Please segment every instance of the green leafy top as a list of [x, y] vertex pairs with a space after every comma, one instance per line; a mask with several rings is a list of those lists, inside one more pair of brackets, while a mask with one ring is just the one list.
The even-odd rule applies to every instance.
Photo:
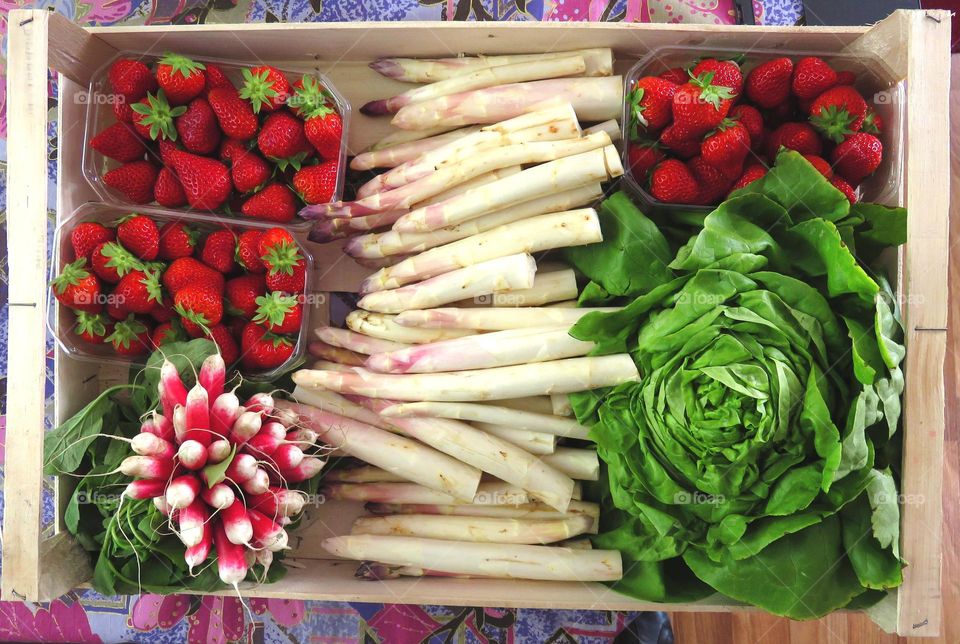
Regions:
[[204, 64], [193, 60], [183, 55], [172, 52], [166, 52], [159, 61], [159, 64], [171, 67], [173, 73], [178, 73], [186, 79], [198, 71], [206, 69]]
[[242, 74], [244, 81], [243, 87], [240, 89], [239, 96], [250, 101], [255, 113], [259, 113], [262, 108], [272, 104], [271, 99], [277, 97], [278, 93], [274, 88], [275, 83], [270, 77], [272, 71], [268, 68], [264, 67], [255, 73], [247, 68], [242, 69]]
[[286, 295], [277, 291], [273, 291], [266, 295], [256, 297], [257, 311], [252, 321], [262, 324], [267, 323], [276, 326], [281, 325], [286, 317], [295, 307], [297, 303], [297, 297], [292, 295]]
[[718, 109], [722, 100], [733, 99], [736, 95], [734, 91], [727, 87], [719, 85], [713, 85], [712, 82], [715, 72], [706, 72], [695, 78], [692, 78], [690, 82], [695, 86], [700, 88], [700, 98], [714, 107]]
[[149, 127], [149, 135], [151, 139], [156, 140], [160, 137], [172, 141], [177, 141], [178, 134], [173, 120], [186, 112], [187, 106], [170, 107], [163, 90], [158, 90], [156, 94], [148, 93], [146, 99], [146, 105], [142, 102], [133, 103], [131, 109], [142, 117], [136, 120], [142, 126]]
[[317, 78], [307, 75], [301, 79], [301, 86], [296, 89], [295, 95], [292, 100], [292, 105], [299, 109], [303, 115], [305, 120], [316, 117], [321, 117], [335, 112], [332, 96], [326, 88], [322, 86]]
[[116, 270], [117, 274], [122, 277], [132, 270], [142, 270], [144, 267], [143, 263], [128, 250], [117, 242], [111, 241], [104, 244], [101, 250], [101, 254], [105, 257], [109, 258], [105, 265]]
[[130, 314], [126, 319], [116, 322], [112, 333], [104, 339], [104, 343], [110, 343], [117, 347], [121, 347], [125, 349], [129, 348], [131, 343], [135, 342], [139, 342], [139, 336], [147, 331], [146, 326], [135, 318], [134, 314]]
[[85, 269], [86, 259], [81, 258], [73, 262], [65, 265], [59, 275], [50, 282], [57, 294], [62, 294], [68, 287], [77, 285], [81, 280], [85, 279], [89, 276], [89, 272]]

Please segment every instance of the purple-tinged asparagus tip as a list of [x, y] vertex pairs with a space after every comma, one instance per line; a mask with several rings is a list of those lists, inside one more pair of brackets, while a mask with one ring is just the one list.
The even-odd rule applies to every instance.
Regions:
[[314, 204], [312, 205], [308, 205], [301, 209], [299, 213], [299, 216], [307, 220], [317, 220], [325, 217], [330, 207], [338, 204]]
[[360, 239], [355, 237], [348, 240], [343, 247], [343, 251], [352, 257], [356, 258], [361, 254], [362, 248], [362, 243]]
[[385, 504], [377, 502], [369, 502], [365, 504], [365, 510], [373, 514], [381, 515], [388, 514], [392, 514], [391, 508]]
[[379, 563], [370, 561], [365, 561], [360, 564], [355, 573], [356, 578], [373, 581], [399, 578], [400, 575], [396, 568]]
[[370, 63], [369, 67], [378, 73], [389, 78], [396, 78], [402, 75], [402, 67], [391, 59], [379, 59]]
[[317, 222], [311, 230], [308, 236], [309, 241], [321, 243], [326, 243], [347, 237], [347, 231], [335, 229], [331, 220], [323, 220]]
[[386, 99], [379, 99], [370, 101], [361, 106], [359, 110], [362, 114], [369, 116], [383, 116], [391, 113], [388, 107]]

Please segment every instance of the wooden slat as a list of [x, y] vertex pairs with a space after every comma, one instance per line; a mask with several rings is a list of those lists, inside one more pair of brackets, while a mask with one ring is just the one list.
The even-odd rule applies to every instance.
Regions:
[[93, 74], [108, 60], [117, 53], [116, 49], [88, 31], [78, 26], [61, 14], [48, 12], [48, 29], [50, 46], [48, 52], [50, 68], [84, 86], [88, 85]]

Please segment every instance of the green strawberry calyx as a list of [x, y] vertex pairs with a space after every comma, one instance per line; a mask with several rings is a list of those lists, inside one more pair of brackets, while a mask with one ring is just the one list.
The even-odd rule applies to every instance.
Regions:
[[260, 341], [263, 342], [267, 342], [271, 343], [273, 348], [275, 349], [281, 346], [293, 346], [291, 340], [286, 336], [272, 333], [268, 331], [261, 336]]
[[159, 277], [159, 272], [150, 268], [145, 267], [144, 272], [146, 277], [140, 281], [146, 288], [148, 295], [148, 301], [154, 301], [158, 304], [162, 304], [163, 297]]
[[133, 270], [144, 270], [144, 265], [133, 254], [117, 242], [106, 242], [101, 250], [101, 254], [108, 259], [106, 266], [114, 269], [120, 277]]
[[877, 125], [877, 115], [872, 111], [868, 111], [861, 127], [861, 131], [872, 134], [880, 134], [879, 128]]
[[206, 69], [205, 65], [180, 54], [170, 52], [166, 52], [163, 57], [159, 60], [159, 64], [169, 66], [174, 73], [178, 73], [187, 78], [199, 71]]
[[851, 126], [855, 119], [848, 111], [841, 106], [835, 105], [828, 105], [821, 108], [818, 114], [811, 116], [809, 120], [812, 125], [825, 136], [836, 143], [840, 143], [849, 135], [853, 133]]
[[272, 274], [282, 273], [293, 276], [295, 267], [302, 263], [303, 259], [296, 244], [283, 240], [270, 246], [267, 251], [261, 258], [264, 264], [268, 266]]
[[259, 113], [263, 107], [273, 104], [271, 99], [277, 97], [278, 93], [274, 88], [274, 82], [270, 77], [270, 68], [264, 68], [260, 73], [256, 73], [246, 68], [241, 71], [245, 82], [239, 92], [239, 96], [251, 102], [254, 112]]
[[106, 319], [102, 314], [96, 313], [96, 314], [79, 311], [76, 314], [76, 333], [79, 335], [87, 334], [93, 337], [104, 337], [106, 334]]
[[733, 99], [736, 95], [730, 88], [723, 86], [712, 84], [714, 72], [707, 72], [702, 74], [689, 82], [700, 89], [700, 99], [719, 110], [721, 100], [726, 100]]
[[138, 340], [138, 336], [146, 332], [146, 326], [137, 320], [132, 313], [126, 319], [115, 324], [113, 332], [108, 336], [104, 338], [104, 343], [109, 343], [118, 348], [121, 347], [125, 349], [129, 348], [131, 342]]
[[88, 277], [89, 273], [84, 267], [86, 262], [85, 258], [81, 258], [64, 266], [59, 276], [52, 280], [51, 284], [57, 294], [62, 294], [68, 287], [77, 285], [82, 280]]
[[273, 162], [281, 172], [286, 170], [288, 167], [292, 167], [298, 171], [301, 169], [303, 161], [308, 157], [310, 151], [304, 151], [290, 157], [282, 158], [268, 156], [267, 159]]
[[207, 330], [209, 323], [209, 321], [207, 317], [201, 313], [196, 312], [191, 309], [187, 308], [181, 304], [176, 304], [173, 310], [183, 318]]
[[297, 303], [297, 298], [291, 295], [285, 295], [277, 291], [273, 291], [267, 295], [255, 297], [255, 302], [258, 306], [256, 314], [251, 321], [262, 324], [266, 323], [272, 326], [278, 326], [282, 324], [287, 314], [294, 310]]
[[301, 81], [302, 86], [297, 88], [294, 95], [290, 100], [290, 107], [299, 109], [305, 119], [324, 116], [334, 112], [332, 96], [314, 76], [304, 76]]
[[146, 98], [147, 104], [140, 102], [132, 104], [131, 109], [142, 117], [137, 121], [141, 126], [148, 127], [150, 139], [157, 140], [160, 136], [171, 141], [175, 141], [178, 135], [173, 120], [187, 111], [186, 106], [170, 107], [163, 90], [158, 90], [156, 94], [148, 93]]
[[640, 137], [639, 125], [646, 129], [648, 122], [643, 114], [647, 107], [640, 105], [645, 92], [644, 88], [640, 87], [636, 87], [628, 93], [627, 97], [630, 107], [630, 133], [631, 139], [636, 139]]

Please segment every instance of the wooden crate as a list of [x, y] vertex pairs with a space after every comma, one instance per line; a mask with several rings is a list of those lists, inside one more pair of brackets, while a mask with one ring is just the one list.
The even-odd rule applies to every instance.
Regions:
[[[881, 625], [904, 635], [935, 635], [940, 631], [941, 485], [944, 414], [943, 362], [946, 344], [949, 156], [948, 152], [949, 12], [900, 11], [874, 26], [813, 28], [619, 24], [393, 23], [230, 25], [81, 29], [51, 12], [18, 10], [9, 12], [8, 93], [8, 227], [10, 274], [10, 330], [2, 599], [46, 600], [84, 583], [91, 574], [86, 556], [64, 531], [44, 540], [40, 533], [46, 288], [47, 177], [46, 160], [47, 68], [60, 72], [58, 217], [95, 196], [80, 174], [85, 88], [93, 71], [120, 49], [156, 53], [168, 50], [318, 69], [328, 74], [353, 105], [390, 94], [400, 85], [370, 72], [365, 62], [383, 55], [436, 56], [464, 53], [517, 53], [599, 46], [612, 46], [623, 69], [651, 49], [668, 44], [859, 53], [880, 59], [890, 77], [907, 82], [904, 185], [899, 200], [910, 207], [908, 243], [900, 254], [899, 281], [903, 293], [907, 349], [902, 492], [911, 502], [903, 506], [902, 553], [908, 563], [903, 586], [870, 612]], [[318, 547], [323, 536], [345, 532], [358, 507], [332, 503], [315, 507], [294, 540], [296, 565], [282, 582], [257, 588], [256, 595], [304, 599], [524, 607], [642, 610], [664, 607], [624, 597], [599, 584], [425, 578], [373, 583], [353, 579], [355, 564], [332, 559]], [[124, 374], [56, 356], [57, 421], [66, 418], [94, 396], [103, 385]], [[353, 290], [362, 271], [333, 246], [314, 246], [318, 280], [324, 290]], [[352, 152], [384, 134], [385, 122], [357, 116], [349, 137]], [[736, 611], [753, 609], [714, 599], [668, 608], [675, 611]]]

